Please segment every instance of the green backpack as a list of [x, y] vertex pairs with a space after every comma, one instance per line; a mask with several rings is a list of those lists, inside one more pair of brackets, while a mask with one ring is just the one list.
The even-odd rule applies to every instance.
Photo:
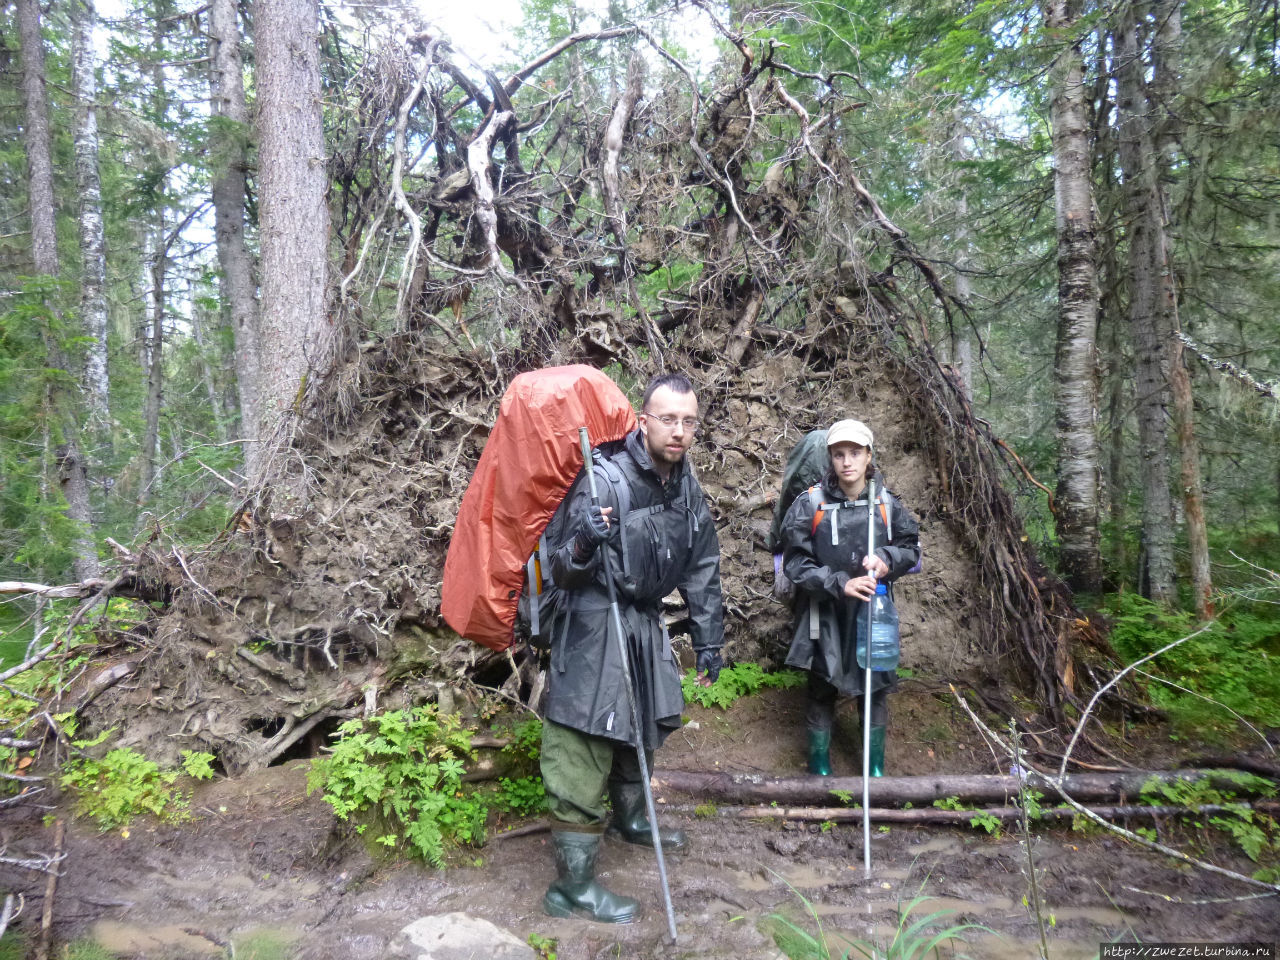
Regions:
[[781, 528], [785, 515], [795, 500], [811, 486], [820, 482], [829, 467], [829, 456], [826, 442], [827, 432], [825, 428], [811, 431], [791, 449], [784, 468], [781, 491], [775, 506], [768, 544], [772, 553], [780, 553], [782, 549]]

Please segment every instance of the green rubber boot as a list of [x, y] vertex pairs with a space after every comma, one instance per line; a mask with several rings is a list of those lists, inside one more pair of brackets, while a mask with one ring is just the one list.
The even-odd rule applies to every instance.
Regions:
[[810, 730], [808, 732], [808, 772], [813, 775], [824, 776], [831, 776], [830, 755], [831, 730]]
[[[616, 831], [625, 842], [651, 847], [653, 843], [641, 782], [609, 783], [608, 791], [613, 810], [611, 830]], [[659, 836], [664, 850], [679, 850], [688, 846], [688, 838], [683, 830], [659, 828]]]
[[875, 777], [882, 777], [884, 773], [884, 765], [886, 734], [886, 726], [872, 726], [870, 733], [870, 747], [869, 760], [870, 776]]
[[552, 829], [557, 877], [544, 895], [544, 911], [554, 917], [565, 918], [577, 915], [601, 923], [630, 923], [639, 919], [640, 905], [635, 899], [615, 894], [595, 880], [595, 870], [602, 833]]

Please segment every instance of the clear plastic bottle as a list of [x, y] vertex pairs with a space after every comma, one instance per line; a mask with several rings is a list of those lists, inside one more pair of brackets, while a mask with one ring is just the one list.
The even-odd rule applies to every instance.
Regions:
[[[887, 584], [877, 582], [876, 593], [871, 599], [871, 659], [870, 668], [874, 670], [894, 670], [898, 665], [900, 656], [899, 619], [895, 606], [887, 593]], [[859, 668], [867, 668], [865, 635], [866, 637], [865, 614], [863, 612], [858, 632], [857, 657]]]

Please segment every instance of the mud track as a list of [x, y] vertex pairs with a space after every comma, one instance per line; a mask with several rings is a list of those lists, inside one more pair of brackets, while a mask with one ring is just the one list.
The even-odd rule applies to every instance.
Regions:
[[[67, 869], [57, 894], [55, 933], [62, 944], [89, 936], [118, 957], [146, 960], [257, 956], [313, 960], [369, 960], [386, 957], [397, 932], [420, 916], [461, 911], [486, 919], [524, 939], [531, 934], [557, 939], [563, 960], [613, 957], [773, 959], [782, 956], [769, 933], [772, 915], [784, 915], [814, 932], [816, 913], [839, 955], [847, 948], [839, 937], [884, 942], [897, 926], [899, 908], [919, 894], [929, 898], [915, 916], [949, 909], [944, 925], [981, 924], [956, 951], [979, 959], [1035, 957], [1040, 934], [1028, 908], [1027, 849], [1015, 832], [993, 838], [980, 831], [944, 828], [874, 829], [872, 879], [864, 879], [861, 826], [716, 819], [669, 812], [690, 833], [692, 849], [667, 861], [680, 941], [669, 946], [653, 856], [609, 838], [602, 855], [602, 878], [615, 889], [640, 898], [646, 913], [637, 925], [611, 927], [544, 916], [540, 899], [553, 873], [546, 832], [493, 840], [481, 850], [462, 851], [448, 870], [374, 858], [361, 840], [339, 825], [321, 798], [305, 796], [306, 761], [296, 761], [241, 778], [202, 785], [190, 805], [195, 820], [179, 827], [138, 821], [128, 832], [100, 833], [80, 822], [69, 828]], [[1273, 941], [1280, 937], [1280, 913], [1273, 899], [1229, 900], [1253, 893], [1206, 874], [1194, 874], [1111, 836], [1034, 827], [1033, 852], [1053, 960], [1096, 957], [1102, 941]], [[659, 752], [658, 766], [793, 774], [802, 764], [802, 698], [799, 691], [769, 691], [723, 712], [689, 708], [691, 723]], [[960, 727], [940, 737], [948, 709], [937, 694], [909, 684], [893, 700], [889, 773], [994, 772], [993, 763]], [[833, 755], [838, 773], [852, 773], [858, 759], [847, 715]], [[1248, 870], [1247, 861], [1215, 848], [1222, 861]], [[39, 897], [19, 925], [38, 923]]]

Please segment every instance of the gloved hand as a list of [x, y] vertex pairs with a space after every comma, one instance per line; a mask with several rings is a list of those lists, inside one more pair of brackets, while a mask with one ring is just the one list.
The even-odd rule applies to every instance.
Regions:
[[708, 647], [697, 651], [696, 656], [696, 672], [699, 677], [704, 673], [711, 684], [717, 680], [724, 663], [719, 648]]
[[593, 508], [586, 511], [580, 519], [574, 541], [574, 558], [581, 564], [592, 557], [599, 545], [609, 539], [612, 534], [612, 524], [607, 521], [599, 509]]

